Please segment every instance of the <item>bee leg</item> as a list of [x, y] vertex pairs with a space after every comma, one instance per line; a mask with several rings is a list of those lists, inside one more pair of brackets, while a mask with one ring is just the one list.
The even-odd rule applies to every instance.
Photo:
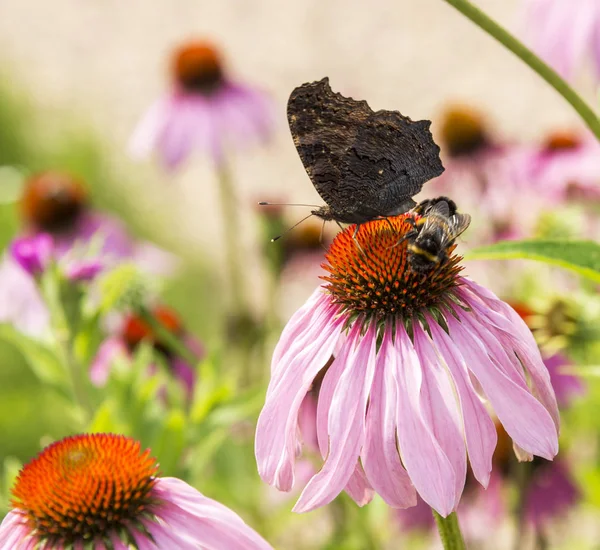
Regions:
[[392, 249], [396, 247], [403, 243], [405, 240], [409, 239], [418, 235], [418, 231], [415, 229], [413, 229], [400, 238], [395, 244], [388, 248]]

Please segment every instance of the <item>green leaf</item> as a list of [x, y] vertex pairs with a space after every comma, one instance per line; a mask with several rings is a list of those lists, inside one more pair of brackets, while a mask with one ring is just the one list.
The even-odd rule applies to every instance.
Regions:
[[54, 351], [43, 343], [28, 337], [16, 330], [12, 325], [4, 324], [0, 324], [0, 339], [15, 346], [22, 354], [39, 380], [55, 387], [63, 389], [65, 395], [69, 395], [69, 381], [66, 369]]
[[600, 283], [600, 244], [592, 241], [560, 240], [526, 240], [524, 241], [506, 241], [475, 249], [466, 254], [465, 258], [469, 260], [482, 259], [530, 259], [562, 267], [576, 272], [595, 281]]

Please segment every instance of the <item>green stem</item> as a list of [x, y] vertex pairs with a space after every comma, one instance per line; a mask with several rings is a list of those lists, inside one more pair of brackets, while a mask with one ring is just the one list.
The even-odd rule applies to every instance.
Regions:
[[236, 205], [236, 198], [230, 173], [224, 161], [217, 166], [217, 172], [220, 190], [221, 208], [221, 215], [224, 226], [225, 252], [230, 285], [230, 293], [232, 297], [234, 312], [238, 314], [242, 314], [247, 311], [245, 297], [243, 290], [243, 278], [241, 265], [240, 261], [241, 257], [241, 249], [239, 239], [240, 234], [238, 221], [239, 215]]
[[456, 512], [452, 513], [445, 518], [443, 517], [434, 510], [432, 510], [440, 535], [444, 550], [466, 550], [466, 548], [460, 529]]
[[148, 324], [156, 335], [158, 340], [162, 342], [175, 353], [187, 362], [193, 367], [199, 362], [198, 357], [174, 334], [170, 331], [161, 323], [145, 308], [140, 308], [138, 311], [139, 316]]
[[596, 137], [600, 140], [600, 120], [597, 115], [590, 107], [574, 90], [568, 83], [564, 80], [548, 65], [544, 62], [522, 43], [483, 12], [467, 0], [444, 0], [493, 37], [527, 64], [567, 100], [578, 113]]

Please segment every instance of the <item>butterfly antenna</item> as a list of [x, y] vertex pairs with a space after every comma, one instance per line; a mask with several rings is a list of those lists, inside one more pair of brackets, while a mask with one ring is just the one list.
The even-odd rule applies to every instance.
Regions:
[[294, 206], [307, 207], [320, 208], [320, 206], [318, 205], [306, 204], [284, 203], [275, 203], [264, 201], [262, 201], [258, 203], [258, 205], [263, 206]]
[[300, 224], [309, 218], [315, 214], [313, 214], [312, 213], [307, 216], [303, 218], [292, 226], [283, 232], [282, 234], [271, 239], [271, 242], [274, 242], [278, 240], [284, 236]]

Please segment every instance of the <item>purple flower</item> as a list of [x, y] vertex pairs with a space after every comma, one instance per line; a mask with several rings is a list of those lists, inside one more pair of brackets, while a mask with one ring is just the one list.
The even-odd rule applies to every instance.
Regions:
[[219, 165], [227, 147], [239, 148], [256, 141], [264, 141], [270, 136], [272, 129], [271, 103], [265, 94], [256, 89], [230, 80], [224, 72], [220, 55], [213, 46], [205, 42], [193, 42], [184, 45], [175, 52], [173, 63], [173, 83], [170, 91], [153, 105], [141, 120], [130, 141], [130, 150], [135, 157], [146, 157], [153, 151], [157, 152], [164, 166], [171, 170], [177, 168], [195, 149], [208, 153]]
[[53, 254], [53, 244], [52, 237], [44, 232], [40, 234], [18, 238], [13, 241], [10, 247], [12, 258], [30, 275], [36, 276], [41, 274], [46, 268], [50, 262]]
[[600, 3], [596, 0], [578, 0], [574, 2], [567, 0], [525, 0], [523, 17], [525, 25], [524, 33], [533, 50], [555, 69], [562, 77], [570, 78], [585, 56], [591, 56], [600, 77]]
[[403, 508], [416, 505], [416, 494], [444, 517], [457, 507], [465, 482], [468, 456], [475, 478], [484, 486], [488, 484], [497, 436], [493, 421], [481, 398], [485, 397], [516, 444], [527, 452], [550, 459], [558, 452], [558, 410], [551, 383], [532, 335], [518, 314], [489, 291], [460, 275], [459, 257], [453, 255], [423, 275], [409, 268], [407, 242], [401, 239], [413, 226], [406, 215], [365, 223], [356, 232], [353, 226], [338, 235], [328, 251], [326, 284], [318, 288], [304, 306], [288, 322], [274, 352], [266, 401], [258, 421], [255, 449], [261, 479], [285, 492], [292, 488], [298, 439], [298, 412], [307, 392], [331, 356], [335, 357], [324, 376], [317, 399], [317, 437], [324, 465], [305, 487], [294, 510], [302, 513], [327, 504], [345, 489], [359, 505], [367, 503], [376, 491], [392, 507]]
[[233, 549], [246, 550], [272, 550], [271, 546], [235, 513], [223, 505], [204, 496], [188, 484], [176, 478], [163, 478], [158, 475], [158, 465], [149, 450], [143, 451], [139, 442], [121, 435], [96, 433], [72, 436], [51, 444], [21, 470], [13, 488], [13, 507], [0, 525], [0, 550], [24, 550], [34, 548], [51, 548], [57, 550], [80, 548], [126, 550], [134, 544], [140, 550], [176, 549], [183, 550]]

